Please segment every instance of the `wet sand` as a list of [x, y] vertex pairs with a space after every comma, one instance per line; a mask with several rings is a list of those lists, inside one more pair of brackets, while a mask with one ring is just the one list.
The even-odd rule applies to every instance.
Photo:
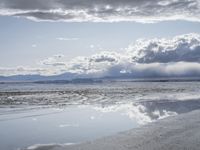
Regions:
[[54, 145], [30, 147], [29, 149], [36, 150], [199, 150], [200, 144], [200, 111], [196, 110], [189, 113], [171, 117], [164, 119], [158, 121], [139, 128], [134, 129], [111, 136], [103, 138], [90, 142], [83, 143], [78, 145], [72, 145], [68, 146], [60, 145]]

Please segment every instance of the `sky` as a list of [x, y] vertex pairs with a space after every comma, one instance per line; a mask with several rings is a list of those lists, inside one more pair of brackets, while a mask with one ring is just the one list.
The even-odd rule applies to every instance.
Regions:
[[86, 76], [102, 76], [125, 75], [129, 74], [135, 76], [171, 76], [175, 75], [182, 76], [196, 76], [200, 75], [200, 67], [199, 63], [200, 59], [200, 0], [106, 0], [44, 0], [0, 0], [0, 41], [1, 45], [0, 50], [0, 74], [5, 76], [21, 74], [31, 74], [52, 75], [70, 72]]

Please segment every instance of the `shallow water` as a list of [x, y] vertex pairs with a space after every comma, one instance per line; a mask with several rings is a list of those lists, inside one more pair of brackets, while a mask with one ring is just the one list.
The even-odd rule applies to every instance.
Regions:
[[58, 85], [54, 84], [33, 84], [29, 83], [13, 84], [0, 84], [0, 149], [5, 150], [12, 150], [24, 148], [35, 144], [66, 143], [78, 143], [114, 134], [118, 132], [141, 126], [148, 123], [171, 116], [189, 112], [195, 110], [200, 109], [200, 82], [141, 82], [137, 83], [131, 82], [108, 82], [110, 83], [88, 84], [62, 84]]
[[[15, 111], [11, 112], [13, 110], [8, 110], [1, 108], [0, 123], [0, 138], [1, 136], [0, 145], [0, 149], [5, 150], [12, 150], [25, 147], [36, 144], [61, 143], [78, 143], [89, 140], [104, 136], [111, 135], [117, 132], [125, 130], [130, 129], [139, 125], [136, 120], [126, 115], [125, 116], [123, 111], [103, 112], [98, 110], [99, 106], [70, 106], [66, 108], [51, 108], [35, 109], [23, 111], [19, 109]], [[5, 114], [1, 113], [4, 111], [6, 112]]]

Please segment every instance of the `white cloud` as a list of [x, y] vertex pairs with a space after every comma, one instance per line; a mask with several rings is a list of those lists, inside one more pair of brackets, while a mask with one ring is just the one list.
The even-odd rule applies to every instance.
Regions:
[[106, 51], [93, 55], [89, 57], [79, 57], [72, 60], [68, 65], [68, 70], [82, 74], [89, 74], [96, 73], [100, 74], [104, 76], [115, 76], [128, 75], [137, 77], [160, 76], [179, 76], [183, 75], [185, 76], [200, 75], [200, 35], [196, 34], [187, 34], [185, 35], [177, 36], [171, 39], [162, 39], [142, 40], [138, 40], [135, 44], [131, 44], [124, 53], [110, 52]]
[[200, 21], [200, 0], [122, 0], [111, 0], [107, 1], [103, 0], [83, 0], [85, 1], [77, 0], [40, 0], [29, 1], [25, 0], [1, 0], [0, 3], [1, 10], [0, 11], [0, 15], [4, 15], [24, 17], [37, 21], [56, 21], [79, 22], [85, 21], [98, 22], [114, 22], [125, 21], [148, 22], [154, 22], [168, 20], [179, 20]]
[[171, 39], [164, 39], [166, 38], [158, 39], [144, 40], [139, 40], [134, 44], [130, 45], [128, 48], [128, 52], [132, 57], [132, 61], [140, 63], [144, 63], [163, 62], [161, 63], [174, 62], [182, 61], [191, 62], [200, 62], [200, 35], [198, 34], [190, 33], [192, 34], [187, 34], [179, 36], [177, 36]]
[[95, 47], [92, 43], [89, 47], [92, 49]]
[[30, 67], [18, 66], [17, 67], [9, 68], [1, 67], [0, 70], [0, 75], [5, 76], [16, 75], [20, 75], [18, 74], [22, 75], [26, 75], [29, 74], [33, 75], [42, 74], [46, 74], [44, 73], [48, 71], [47, 70], [42, 68], [37, 67], [37, 68]]
[[93, 120], [96, 118], [94, 116], [90, 116], [90, 119]]
[[55, 66], [55, 67], [58, 66], [66, 66], [65, 62], [61, 61], [60, 59], [64, 57], [65, 56], [61, 54], [57, 54], [52, 57], [49, 57], [39, 62], [41, 63], [38, 64], [44, 65]]
[[60, 37], [56, 38], [57, 40], [64, 41], [75, 41], [80, 39], [78, 38], [69, 38]]
[[52, 57], [57, 58], [62, 58], [66, 56], [62, 54], [61, 54], [57, 54]]
[[36, 48], [38, 46], [35, 44], [30, 45], [34, 48]]
[[11, 69], [0, 68], [0, 75], [13, 74], [24, 74], [29, 72], [43, 74], [47, 75], [52, 74], [58, 74], [68, 72], [77, 74], [81, 77], [92, 77], [115, 76], [142, 77], [165, 77], [194, 76], [200, 76], [200, 35], [192, 33], [173, 37], [174, 38], [169, 39], [164, 38], [160, 39], [139, 40], [134, 44], [129, 45], [127, 49], [123, 52], [107, 51], [103, 51], [99, 53], [86, 57], [77, 57], [67, 62], [62, 54], [55, 55], [44, 60], [40, 61], [40, 69], [25, 68], [21, 69]]
[[78, 57], [74, 59], [68, 63], [68, 70], [74, 72], [74, 73], [85, 74], [90, 74], [103, 73], [109, 67], [117, 64], [121, 59], [120, 57], [121, 57], [119, 53], [113, 52], [103, 51], [103, 52], [96, 54], [93, 55], [89, 57]]
[[[115, 75], [116, 76], [127, 75], [133, 77], [168, 77], [175, 76], [173, 77], [186, 76], [199, 76], [200, 74], [200, 63], [188, 62], [175, 62], [173, 63], [155, 63], [145, 64], [137, 63], [133, 65], [128, 65], [127, 67], [127, 64], [120, 66], [115, 66], [108, 69], [107, 76], [111, 76]], [[122, 71], [124, 72], [121, 72]]]
[[79, 124], [60, 124], [59, 126], [60, 128], [69, 127], [79, 127]]

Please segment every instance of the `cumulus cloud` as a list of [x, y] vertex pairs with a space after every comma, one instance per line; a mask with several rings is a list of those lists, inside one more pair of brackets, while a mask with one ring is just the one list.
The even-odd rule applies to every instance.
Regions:
[[34, 20], [39, 21], [43, 20], [48, 21], [57, 21], [80, 22], [84, 21], [101, 22], [131, 21], [144, 22], [154, 22], [166, 20], [181, 20], [200, 21], [200, 4], [199, 0], [122, 0], [108, 0], [110, 1], [102, 0], [65, 0], [17, 0], [1, 0], [0, 5], [0, 15], [5, 15], [25, 17]]
[[131, 44], [124, 53], [110, 52], [103, 52], [93, 55], [89, 57], [79, 57], [72, 60], [68, 65], [68, 70], [82, 74], [89, 74], [96, 73], [102, 76], [119, 76], [142, 77], [159, 77], [166, 76], [164, 77], [177, 76], [200, 76], [200, 34], [186, 34], [184, 35], [177, 36], [170, 39], [158, 39], [142, 40], [138, 40], [135, 44]]
[[49, 57], [41, 61], [40, 62], [41, 66], [42, 65], [56, 66], [54, 67], [58, 66], [65, 66], [66, 65], [65, 62], [59, 60], [65, 56], [61, 54], [57, 54], [52, 57]]
[[[81, 77], [105, 77], [105, 76], [141, 78], [142, 77], [183, 77], [181, 76], [190, 77], [200, 77], [200, 35], [192, 33], [188, 34], [172, 37], [174, 38], [168, 39], [164, 38], [160, 39], [137, 40], [134, 44], [130, 44], [126, 50], [122, 53], [117, 52], [113, 51], [103, 51], [99, 53], [86, 57], [77, 57], [69, 61], [64, 61], [65, 57], [62, 55], [55, 55], [39, 62], [40, 66], [45, 69], [39, 73], [42, 74], [53, 74], [66, 73], [66, 72], [78, 74]], [[12, 69], [5, 70], [0, 69], [0, 74], [5, 74], [5, 72], [9, 72], [9, 75]], [[15, 70], [14, 73], [23, 73], [26, 71], [20, 70]]]
[[159, 62], [163, 63], [174, 62], [182, 61], [191, 62], [199, 62], [200, 60], [200, 35], [198, 34], [187, 34], [183, 35], [177, 36], [171, 39], [164, 39], [139, 40], [134, 44], [129, 46], [128, 51], [131, 56], [132, 54], [132, 61], [140, 63], [150, 63]]
[[121, 54], [114, 52], [105, 51], [88, 57], [78, 57], [74, 59], [68, 63], [68, 70], [69, 70], [75, 73], [77, 72], [81, 74], [83, 74], [102, 73], [106, 71], [108, 67], [114, 66], [118, 64], [121, 59]]

